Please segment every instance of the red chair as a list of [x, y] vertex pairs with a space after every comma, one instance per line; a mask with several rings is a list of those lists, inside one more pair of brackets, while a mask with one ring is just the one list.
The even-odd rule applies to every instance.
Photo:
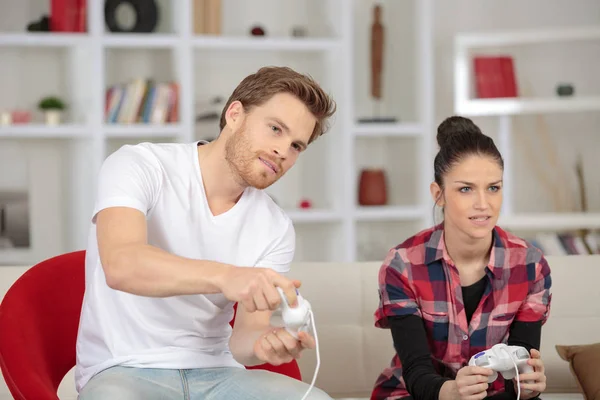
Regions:
[[[58, 388], [62, 380], [76, 363], [76, 351], [75, 347], [84, 290], [84, 277], [85, 251], [77, 251], [52, 258], [35, 265], [24, 273], [9, 289], [0, 305], [0, 366], [4, 378], [13, 397], [18, 400], [56, 400]], [[297, 362], [293, 362], [277, 367], [266, 365], [256, 367], [287, 375], [300, 381], [301, 377]]]

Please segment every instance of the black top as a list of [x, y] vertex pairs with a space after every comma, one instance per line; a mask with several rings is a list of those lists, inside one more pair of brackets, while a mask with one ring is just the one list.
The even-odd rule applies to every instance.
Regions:
[[[407, 390], [411, 394], [413, 399], [432, 400], [438, 400], [441, 387], [449, 378], [443, 377], [436, 372], [433, 365], [423, 322], [419, 316], [412, 315], [389, 318], [394, 345], [402, 364], [403, 376]], [[508, 345], [516, 345], [525, 347], [529, 352], [532, 348], [539, 349], [541, 337], [541, 322], [535, 322], [531, 323], [514, 321], [509, 332]], [[487, 276], [484, 276], [481, 280], [471, 285], [462, 288], [463, 298], [468, 324], [478, 306], [486, 287]], [[513, 383], [510, 379], [505, 386], [506, 393], [504, 398], [516, 398]]]
[[484, 292], [486, 287], [487, 275], [484, 275], [482, 279], [475, 283], [471, 285], [462, 287], [463, 301], [465, 308], [467, 319], [467, 324], [469, 324], [472, 316], [479, 304]]

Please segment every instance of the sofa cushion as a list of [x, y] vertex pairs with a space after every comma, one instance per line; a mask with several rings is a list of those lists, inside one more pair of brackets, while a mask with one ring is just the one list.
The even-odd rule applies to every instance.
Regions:
[[598, 371], [600, 368], [600, 342], [595, 344], [579, 345], [556, 345], [557, 352], [563, 360], [569, 362], [570, 368], [576, 379], [587, 400], [600, 400], [600, 381], [598, 378]]

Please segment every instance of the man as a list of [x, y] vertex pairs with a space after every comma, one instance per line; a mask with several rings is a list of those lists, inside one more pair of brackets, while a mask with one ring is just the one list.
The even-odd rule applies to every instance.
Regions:
[[[279, 365], [296, 359], [304, 349], [314, 349], [314, 337], [302, 332], [297, 341], [283, 328], [270, 327], [270, 314], [282, 301], [275, 287], [281, 287], [290, 304], [297, 305], [296, 289], [301, 283], [284, 277], [294, 256], [295, 234], [292, 222], [264, 191], [286, 173], [309, 144], [326, 131], [327, 120], [335, 111], [335, 104], [313, 80], [288, 68], [269, 66], [247, 77], [235, 89], [222, 112], [219, 137], [211, 143], [171, 144], [141, 144], [123, 147], [107, 158], [100, 172], [98, 194], [91, 227], [86, 260], [86, 289], [77, 343], [76, 386], [82, 400], [115, 398], [122, 399], [300, 399], [309, 388], [305, 383], [274, 373], [243, 368], [264, 363]], [[313, 388], [308, 399], [330, 399], [321, 390]], [[229, 324], [237, 301], [237, 313], [233, 330]]]

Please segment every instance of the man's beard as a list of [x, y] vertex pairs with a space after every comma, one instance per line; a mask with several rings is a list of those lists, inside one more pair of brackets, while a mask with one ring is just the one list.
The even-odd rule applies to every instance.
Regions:
[[[255, 171], [256, 167], [253, 165], [258, 161], [259, 154], [254, 153], [251, 149], [250, 142], [246, 134], [244, 125], [227, 139], [225, 146], [225, 158], [236, 180], [243, 186], [250, 186], [259, 189], [264, 189], [272, 185], [280, 177], [282, 168], [280, 164], [276, 162], [279, 172], [274, 176], [266, 170]], [[271, 161], [270, 157], [265, 157]]]

